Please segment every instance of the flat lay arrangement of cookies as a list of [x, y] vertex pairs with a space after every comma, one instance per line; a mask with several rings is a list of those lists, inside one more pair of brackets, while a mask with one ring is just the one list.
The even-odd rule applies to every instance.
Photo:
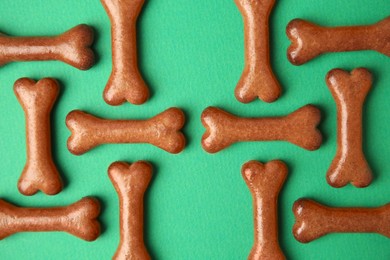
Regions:
[[4, 167], [0, 187], [0, 259], [380, 259], [390, 259], [390, 137], [390, 102], [390, 2], [383, 0], [370, 1], [248, 0], [183, 1], [171, 0], [57, 0], [37, 1], [15, 0], [2, 3], [0, 9], [0, 117], [1, 153]]

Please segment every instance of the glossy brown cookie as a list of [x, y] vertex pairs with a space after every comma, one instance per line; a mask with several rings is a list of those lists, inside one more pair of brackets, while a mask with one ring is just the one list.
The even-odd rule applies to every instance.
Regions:
[[330, 185], [334, 187], [342, 187], [350, 183], [357, 187], [366, 187], [371, 183], [372, 177], [371, 170], [365, 158], [362, 147], [362, 114], [363, 104], [372, 84], [372, 77], [370, 72], [362, 67], [354, 70], [350, 73], [340, 69], [331, 70], [326, 77], [326, 82], [336, 102], [337, 108], [337, 150], [336, 155], [327, 173], [327, 180]]
[[11, 62], [20, 61], [35, 61], [58, 60], [66, 63], [81, 70], [86, 70], [92, 67], [95, 61], [94, 53], [90, 47], [94, 40], [94, 32], [92, 28], [83, 24], [75, 27], [59, 36], [49, 37], [12, 37], [0, 33], [0, 66], [4, 65]]
[[97, 199], [90, 197], [86, 197], [75, 203], [65, 207], [43, 208], [24, 208], [15, 206], [3, 200], [0, 200], [0, 239], [3, 239], [13, 234], [20, 232], [32, 232], [55, 231], [61, 231], [66, 232], [87, 241], [92, 241], [98, 238], [100, 234], [100, 225], [97, 218], [100, 213], [100, 204]]
[[151, 259], [144, 243], [143, 228], [143, 213], [144, 215], [143, 204], [144, 194], [152, 178], [152, 166], [147, 162], [141, 160], [130, 165], [123, 162], [116, 162], [111, 165], [108, 170], [109, 177], [115, 188], [119, 196], [120, 212], [120, 244], [113, 258], [114, 259]]
[[281, 161], [275, 160], [265, 164], [255, 161], [250, 161], [243, 165], [242, 170], [242, 175], [253, 197], [254, 219], [254, 233], [255, 235], [253, 247], [248, 258], [252, 260], [259, 259], [271, 259], [275, 260], [280, 259], [286, 259], [279, 245], [278, 238], [278, 218], [277, 214], [278, 196], [287, 176], [288, 170], [286, 165]]
[[252, 101], [257, 97], [266, 102], [274, 102], [281, 94], [281, 88], [279, 83], [271, 68], [270, 57], [269, 22], [270, 13], [276, 1], [274, 0], [234, 0], [239, 9], [244, 19], [245, 43], [245, 65], [243, 73], [240, 80], [237, 85], [235, 92], [237, 100], [244, 103], [248, 103]]
[[216, 153], [236, 142], [247, 141], [287, 141], [308, 150], [315, 150], [319, 148], [322, 142], [322, 136], [317, 127], [321, 119], [321, 114], [318, 108], [312, 105], [307, 105], [286, 116], [282, 117], [254, 118], [244, 118], [236, 116], [215, 107], [210, 107], [204, 110], [201, 116], [202, 123], [206, 129], [206, 131], [202, 138], [202, 145], [203, 149], [210, 153]]
[[111, 105], [119, 105], [127, 101], [133, 104], [143, 104], [149, 97], [149, 90], [140, 73], [138, 68], [136, 34], [136, 22], [145, 0], [101, 0], [102, 3], [111, 21], [112, 47], [112, 72], [103, 94], [104, 100]]
[[299, 242], [306, 243], [310, 242], [320, 237], [330, 233], [377, 233], [390, 238], [390, 203], [378, 208], [334, 208], [325, 206], [311, 200], [305, 199], [299, 199], [294, 203], [293, 210], [296, 220], [293, 229], [293, 233], [295, 237]]
[[99, 145], [110, 143], [148, 143], [156, 146], [170, 153], [179, 153], [185, 148], [185, 138], [181, 130], [185, 122], [185, 117], [183, 112], [177, 108], [170, 108], [153, 118], [146, 120], [111, 120], [98, 118], [78, 110], [73, 111], [69, 113], [66, 119], [66, 124], [72, 133], [68, 141], [68, 148], [71, 153], [78, 155], [82, 154]]
[[14, 91], [18, 100], [23, 108], [26, 117], [27, 157], [27, 161], [18, 183], [18, 188], [21, 193], [25, 195], [32, 195], [40, 190], [47, 194], [52, 195], [59, 193], [62, 189], [62, 182], [60, 176], [52, 158], [51, 145], [50, 113], [59, 93], [59, 86], [56, 80], [49, 78], [42, 79], [37, 82], [31, 79], [25, 78], [21, 78], [14, 83]]
[[390, 57], [390, 16], [373, 25], [341, 27], [322, 27], [307, 21], [300, 19], [293, 19], [288, 25], [286, 31], [288, 36], [291, 41], [291, 45], [288, 49], [287, 55], [290, 62], [295, 65], [301, 65], [324, 53], [366, 50], [374, 50]]

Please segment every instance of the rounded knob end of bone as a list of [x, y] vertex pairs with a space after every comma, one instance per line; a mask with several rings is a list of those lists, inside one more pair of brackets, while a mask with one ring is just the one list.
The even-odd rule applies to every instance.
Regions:
[[113, 106], [119, 106], [127, 101], [132, 104], [136, 105], [140, 105], [144, 103], [149, 99], [150, 93], [148, 88], [146, 84], [139, 73], [140, 72], [135, 72], [129, 75], [129, 73], [125, 74], [125, 72], [119, 73], [114, 70], [104, 90], [103, 97], [106, 103]]

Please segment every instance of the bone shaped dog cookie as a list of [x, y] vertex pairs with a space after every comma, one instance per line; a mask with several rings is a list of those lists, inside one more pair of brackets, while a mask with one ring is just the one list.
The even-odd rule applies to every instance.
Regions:
[[86, 197], [75, 203], [65, 207], [45, 208], [24, 208], [15, 206], [3, 200], [0, 200], [0, 239], [3, 239], [13, 234], [20, 232], [32, 232], [55, 231], [61, 231], [66, 232], [87, 241], [94, 241], [100, 234], [100, 225], [97, 218], [100, 213], [100, 204], [97, 199], [90, 197]]
[[363, 68], [353, 70], [351, 73], [339, 69], [335, 69], [329, 72], [326, 78], [326, 82], [336, 102], [337, 108], [338, 125], [337, 130], [337, 150], [336, 155], [327, 173], [327, 180], [330, 185], [334, 187], [342, 187], [346, 185], [350, 182], [357, 187], [366, 187], [371, 183], [372, 177], [372, 173], [363, 153], [362, 146], [362, 110], [364, 101], [371, 87], [372, 81], [372, 77], [369, 71]]
[[59, 92], [59, 85], [54, 79], [48, 78], [42, 79], [37, 82], [27, 78], [23, 78], [16, 81], [14, 85], [14, 91], [18, 100], [22, 106], [25, 113], [26, 120], [27, 154], [27, 162], [18, 183], [18, 188], [21, 193], [25, 195], [34, 195], [39, 189], [47, 194], [53, 195], [59, 193], [62, 189], [62, 181], [52, 158], [51, 147], [50, 112], [57, 97]]
[[292, 20], [288, 25], [286, 31], [288, 36], [292, 43], [288, 49], [287, 55], [290, 62], [295, 65], [301, 65], [324, 53], [331, 52], [356, 51], [363, 50], [374, 50], [390, 57], [390, 16], [374, 25], [342, 27], [321, 27], [310, 22], [299, 19]]
[[0, 66], [4, 65], [10, 62], [17, 61], [34, 61], [57, 60], [62, 61], [81, 70], [86, 70], [93, 66], [95, 61], [94, 54], [90, 47], [94, 40], [94, 32], [92, 28], [86, 25], [79, 25], [61, 35], [53, 37], [11, 37], [0, 33]]
[[133, 104], [143, 104], [149, 97], [149, 90], [141, 75], [138, 68], [136, 38], [136, 22], [145, 0], [101, 0], [102, 4], [109, 16], [112, 26], [111, 30], [112, 38], [112, 72], [103, 94], [104, 100], [111, 105], [119, 105], [127, 101]]
[[308, 199], [299, 199], [294, 203], [293, 210], [296, 220], [293, 229], [293, 233], [295, 237], [299, 242], [306, 243], [310, 242], [320, 237], [330, 233], [377, 233], [390, 238], [390, 203], [378, 208], [334, 208], [325, 206]]
[[152, 166], [147, 162], [141, 160], [130, 165], [123, 162], [116, 162], [110, 165], [108, 171], [109, 177], [115, 188], [119, 196], [120, 210], [120, 244], [113, 258], [116, 259], [151, 259], [144, 244], [143, 231], [143, 202], [144, 194], [149, 184], [152, 177]]
[[314, 105], [307, 105], [286, 116], [282, 117], [256, 118], [241, 118], [214, 107], [210, 107], [204, 110], [201, 116], [202, 123], [206, 129], [206, 131], [202, 138], [202, 145], [205, 150], [210, 153], [215, 153], [227, 147], [236, 142], [245, 141], [267, 141], [280, 140], [287, 141], [308, 150], [315, 150], [319, 148], [322, 142], [322, 136], [317, 127], [321, 119], [321, 113]]
[[71, 153], [78, 155], [82, 154], [101, 144], [112, 143], [148, 143], [156, 146], [170, 153], [179, 153], [185, 148], [185, 138], [183, 134], [180, 130], [183, 126], [185, 122], [185, 117], [183, 112], [177, 108], [170, 108], [149, 120], [115, 120], [101, 119], [78, 110], [70, 112], [66, 119], [66, 124], [72, 133], [68, 141], [68, 148]]
[[287, 176], [288, 169], [282, 161], [275, 160], [265, 164], [255, 161], [250, 161], [243, 165], [242, 170], [242, 175], [253, 197], [254, 219], [254, 226], [255, 234], [254, 245], [249, 255], [248, 259], [286, 259], [278, 243], [278, 228], [277, 205], [277, 201], [279, 193]]
[[243, 73], [235, 91], [235, 96], [240, 102], [247, 103], [252, 101], [257, 97], [266, 102], [273, 102], [281, 95], [281, 88], [279, 83], [272, 70], [270, 62], [269, 21], [269, 17], [276, 0], [235, 0], [235, 2], [241, 12], [244, 19], [245, 41], [245, 67]]

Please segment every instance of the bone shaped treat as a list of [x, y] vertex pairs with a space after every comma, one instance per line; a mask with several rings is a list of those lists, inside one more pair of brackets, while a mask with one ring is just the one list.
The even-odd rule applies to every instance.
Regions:
[[56, 80], [49, 78], [42, 79], [37, 82], [27, 78], [23, 78], [16, 81], [14, 85], [14, 91], [18, 100], [22, 106], [25, 113], [26, 120], [27, 154], [27, 161], [18, 183], [18, 188], [21, 193], [25, 195], [34, 195], [39, 189], [47, 194], [52, 195], [59, 193], [62, 189], [62, 182], [60, 176], [52, 158], [51, 147], [50, 113], [59, 92], [59, 86]]
[[243, 73], [240, 80], [237, 85], [235, 92], [235, 96], [240, 102], [247, 103], [251, 102], [257, 97], [266, 102], [273, 102], [281, 95], [281, 87], [271, 68], [270, 59], [269, 21], [269, 17], [276, 0], [234, 0], [244, 19], [245, 43], [245, 65]]
[[295, 237], [299, 242], [306, 243], [310, 242], [320, 237], [330, 233], [377, 233], [390, 238], [390, 203], [387, 204], [381, 207], [373, 208], [334, 208], [323, 205], [308, 199], [299, 199], [294, 203], [293, 210], [296, 220], [296, 221], [293, 227], [293, 233]]
[[355, 51], [364, 50], [374, 50], [390, 57], [390, 16], [375, 24], [363, 26], [337, 27], [321, 27], [315, 24], [299, 19], [292, 20], [288, 25], [286, 31], [288, 36], [292, 43], [288, 49], [287, 55], [290, 62], [295, 65], [301, 65], [324, 53], [333, 52]]
[[363, 153], [362, 146], [362, 110], [364, 101], [371, 87], [372, 81], [372, 77], [369, 71], [363, 68], [353, 70], [351, 73], [339, 69], [335, 69], [329, 72], [326, 78], [326, 82], [336, 102], [337, 108], [337, 120], [338, 124], [337, 131], [337, 150], [336, 155], [327, 173], [327, 180], [330, 185], [334, 187], [342, 187], [346, 185], [350, 182], [357, 187], [366, 187], [371, 183], [372, 177], [372, 173]]
[[113, 258], [114, 259], [151, 259], [144, 243], [143, 232], [143, 204], [144, 194], [152, 178], [152, 166], [147, 162], [141, 160], [130, 165], [123, 162], [116, 162], [110, 165], [108, 171], [109, 177], [115, 188], [118, 194], [120, 206], [120, 244]]
[[81, 70], [86, 70], [93, 66], [95, 61], [94, 54], [90, 47], [94, 40], [94, 32], [91, 27], [82, 24], [75, 27], [61, 35], [53, 37], [11, 37], [0, 33], [0, 66], [13, 61], [34, 61], [57, 60], [62, 61]]
[[97, 199], [90, 197], [85, 197], [79, 201], [68, 206], [51, 208], [25, 208], [15, 206], [3, 200], [0, 200], [0, 239], [3, 239], [13, 234], [20, 232], [32, 232], [55, 231], [61, 231], [66, 232], [87, 241], [94, 241], [100, 234], [100, 225], [97, 218], [100, 213], [100, 204]]
[[101, 0], [102, 4], [107, 12], [111, 22], [112, 46], [112, 72], [103, 94], [104, 100], [111, 105], [119, 105], [127, 101], [133, 104], [143, 104], [149, 97], [149, 90], [140, 73], [138, 68], [136, 36], [136, 22], [145, 0]]
[[206, 131], [202, 138], [202, 145], [205, 150], [210, 153], [215, 153], [227, 147], [236, 142], [245, 141], [271, 141], [280, 140], [287, 141], [308, 150], [315, 150], [319, 148], [322, 142], [322, 136], [317, 127], [321, 119], [321, 113], [314, 105], [307, 105], [286, 116], [282, 117], [256, 118], [241, 118], [214, 107], [210, 107], [204, 110], [201, 116], [202, 123], [206, 129]]
[[277, 201], [279, 193], [287, 176], [288, 169], [282, 161], [275, 160], [265, 164], [255, 161], [250, 161], [243, 165], [242, 170], [242, 175], [253, 197], [254, 219], [254, 226], [255, 234], [254, 245], [249, 255], [248, 259], [286, 259], [278, 243], [278, 228], [277, 205]]
[[185, 148], [185, 138], [183, 134], [180, 130], [183, 126], [185, 122], [185, 117], [183, 112], [177, 108], [170, 108], [149, 120], [115, 120], [101, 119], [80, 111], [76, 110], [69, 113], [66, 119], [66, 124], [72, 133], [68, 141], [68, 148], [71, 153], [78, 155], [82, 154], [95, 147], [101, 144], [112, 143], [148, 143], [156, 146], [170, 153], [179, 153]]

